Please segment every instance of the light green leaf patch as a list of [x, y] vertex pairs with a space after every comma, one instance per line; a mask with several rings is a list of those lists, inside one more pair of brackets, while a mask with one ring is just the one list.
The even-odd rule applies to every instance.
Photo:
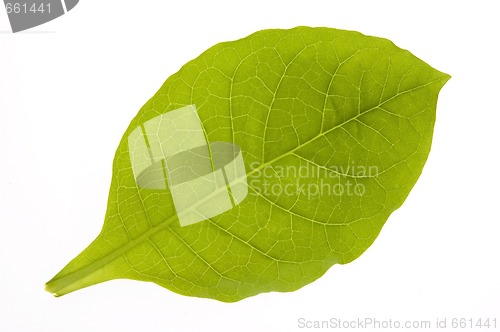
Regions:
[[401, 206], [420, 175], [431, 146], [438, 92], [450, 77], [436, 70], [388, 40], [336, 29], [300, 27], [288, 30], [263, 30], [239, 40], [216, 45], [185, 65], [167, 80], [156, 94], [144, 105], [125, 132], [116, 153], [105, 223], [97, 238], [46, 285], [47, 290], [58, 296], [104, 281], [123, 278], [154, 282], [177, 293], [231, 302], [264, 292], [293, 291], [319, 278], [334, 264], [345, 264], [359, 257], [373, 242], [391, 213]]

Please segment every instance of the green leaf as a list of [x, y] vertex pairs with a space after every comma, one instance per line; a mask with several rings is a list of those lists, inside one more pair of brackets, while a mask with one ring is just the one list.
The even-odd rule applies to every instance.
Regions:
[[[48, 283], [46, 289], [58, 296], [107, 280], [124, 278], [154, 282], [177, 293], [232, 302], [263, 292], [295, 290], [319, 278], [334, 264], [345, 264], [359, 257], [373, 242], [390, 214], [401, 206], [420, 175], [431, 146], [438, 92], [449, 78], [386, 39], [365, 36], [357, 32], [323, 28], [298, 27], [293, 29], [260, 31], [240, 40], [218, 44], [188, 63], [166, 81], [160, 89], [142, 108], [125, 133], [116, 153], [105, 223], [99, 236]], [[217, 172], [219, 180], [203, 185], [199, 180]]]

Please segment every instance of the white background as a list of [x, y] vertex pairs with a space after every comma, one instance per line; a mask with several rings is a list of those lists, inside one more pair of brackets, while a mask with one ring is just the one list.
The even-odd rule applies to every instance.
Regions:
[[[460, 318], [496, 318], [500, 327], [500, 277], [499, 156], [500, 130], [498, 44], [499, 19], [495, 1], [247, 1], [83, 1], [61, 18], [22, 33], [11, 34], [5, 10], [0, 10], [0, 331], [299, 331], [297, 320], [302, 317], [308, 320], [349, 319], [372, 317], [381, 320], [428, 320]], [[336, 27], [388, 38], [452, 77], [439, 96], [434, 144], [423, 174], [402, 208], [392, 214], [372, 248], [351, 264], [332, 267], [325, 276], [296, 292], [263, 294], [232, 304], [181, 296], [153, 284], [124, 280], [112, 281], [57, 298], [44, 291], [44, 283], [93, 240], [102, 226], [115, 149], [130, 120], [166, 79], [188, 61], [218, 42], [237, 39], [264, 28], [289, 28], [299, 25]]]

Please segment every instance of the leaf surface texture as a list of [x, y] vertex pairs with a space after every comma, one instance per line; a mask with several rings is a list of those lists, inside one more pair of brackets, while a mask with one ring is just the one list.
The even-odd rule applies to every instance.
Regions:
[[[449, 77], [385, 39], [366, 36], [356, 32], [324, 28], [299, 27], [288, 30], [263, 30], [239, 40], [216, 45], [185, 65], [167, 80], [156, 94], [143, 106], [126, 131], [116, 153], [105, 223], [97, 239], [47, 284], [47, 290], [59, 296], [106, 280], [125, 278], [154, 282], [177, 293], [232, 302], [263, 292], [295, 290], [319, 278], [334, 264], [345, 264], [359, 257], [373, 242], [391, 213], [401, 206], [420, 175], [430, 150], [438, 93]], [[138, 188], [132, 171], [127, 138], [133, 130], [151, 119], [187, 105], [196, 105], [207, 142], [232, 142], [241, 148], [247, 174], [248, 194], [245, 200], [228, 211], [204, 221], [184, 227], [180, 226], [169, 190]], [[348, 186], [364, 190], [362, 194], [347, 194]], [[321, 188], [318, 194], [311, 193], [314, 188]], [[283, 188], [291, 188], [292, 192], [283, 193]]]

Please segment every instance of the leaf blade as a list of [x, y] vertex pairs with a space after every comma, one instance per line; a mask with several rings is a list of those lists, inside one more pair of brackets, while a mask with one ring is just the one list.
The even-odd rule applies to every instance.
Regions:
[[[333, 264], [351, 262], [370, 246], [390, 214], [402, 204], [421, 172], [430, 148], [438, 92], [449, 78], [387, 40], [335, 29], [298, 27], [294, 29], [261, 31], [238, 41], [218, 44], [184, 66], [178, 73], [171, 76], [131, 123], [117, 151], [105, 225], [95, 241], [47, 284], [47, 290], [61, 295], [80, 287], [116, 278], [127, 278], [154, 282], [181, 294], [214, 298], [223, 301], [233, 301], [262, 292], [295, 290], [318, 278]], [[249, 184], [249, 190], [255, 193], [229, 212], [187, 228], [176, 227], [177, 219], [169, 191], [159, 193], [138, 188], [132, 175], [126, 139], [133, 129], [157, 115], [190, 104], [196, 105], [208, 141], [224, 141], [237, 143], [244, 153], [248, 179], [263, 181], [263, 172], [269, 167], [309, 167], [325, 174], [335, 166], [338, 177], [328, 183], [362, 183], [371, 191], [360, 197], [309, 197], [299, 193], [293, 197], [270, 193], [262, 194], [262, 186]], [[370, 177], [351, 176], [348, 171], [354, 156], [360, 166], [376, 166], [381, 173]], [[294, 182], [296, 175], [272, 180], [282, 187]], [[307, 185], [319, 184], [319, 178], [305, 177]], [[81, 271], [89, 272], [90, 277], [78, 284]]]

